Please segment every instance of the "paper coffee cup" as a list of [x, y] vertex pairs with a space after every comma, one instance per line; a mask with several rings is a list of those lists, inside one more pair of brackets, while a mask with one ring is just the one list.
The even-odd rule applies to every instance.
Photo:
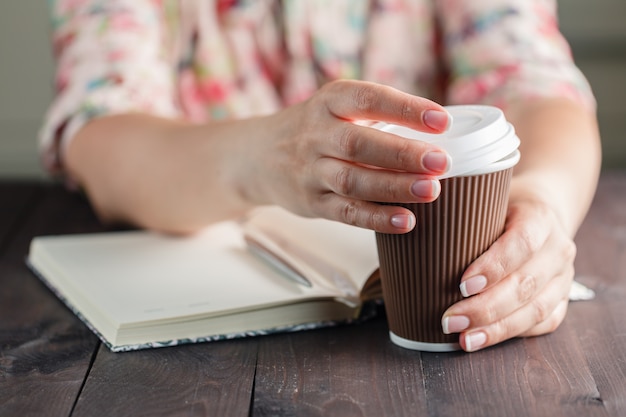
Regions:
[[406, 348], [427, 351], [451, 351], [460, 349], [457, 335], [447, 335], [442, 332], [441, 318], [447, 308], [463, 298], [459, 289], [460, 279], [465, 269], [501, 235], [504, 229], [512, 170], [519, 160], [519, 140], [500, 109], [488, 106], [448, 106], [447, 110], [455, 120], [449, 132], [438, 135], [422, 133], [396, 125], [380, 124], [376, 128], [405, 137], [434, 143], [446, 150], [452, 158], [452, 167], [441, 179], [441, 194], [433, 203], [393, 203], [407, 208], [415, 213], [417, 224], [413, 231], [406, 234], [376, 234], [383, 294], [391, 338], [394, 343]]

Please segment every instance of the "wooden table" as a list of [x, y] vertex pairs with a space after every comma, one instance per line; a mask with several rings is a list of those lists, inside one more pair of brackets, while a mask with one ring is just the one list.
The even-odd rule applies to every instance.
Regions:
[[391, 345], [384, 317], [361, 324], [290, 334], [113, 354], [25, 267], [24, 260], [31, 237], [42, 234], [105, 231], [81, 196], [67, 192], [60, 186], [30, 182], [0, 182], [0, 416], [273, 416], [615, 416], [626, 417], [626, 171], [604, 173], [591, 211], [578, 236], [577, 278], [597, 291], [596, 300], [573, 302], [566, 320], [555, 333], [543, 337], [518, 339], [475, 353], [419, 353]]

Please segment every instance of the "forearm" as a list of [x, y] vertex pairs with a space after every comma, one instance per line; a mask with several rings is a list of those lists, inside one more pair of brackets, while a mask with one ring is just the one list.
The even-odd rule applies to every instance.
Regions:
[[254, 132], [258, 132], [261, 120], [207, 125], [195, 125], [139, 114], [127, 114], [96, 119], [80, 130], [72, 141], [66, 153], [67, 170], [86, 191], [95, 210], [103, 220], [127, 222], [142, 227], [169, 232], [182, 233], [194, 231], [212, 222], [239, 215], [255, 205], [241, 186], [249, 168], [247, 153], [254, 152], [251, 146]]
[[514, 125], [522, 143], [520, 147], [522, 158], [515, 170], [512, 192], [512, 198], [526, 199], [539, 199], [555, 210], [568, 233], [573, 236], [584, 218], [594, 194], [600, 169], [601, 157], [599, 133], [595, 116], [577, 104], [565, 99], [544, 99], [519, 103], [508, 110], [507, 116]]

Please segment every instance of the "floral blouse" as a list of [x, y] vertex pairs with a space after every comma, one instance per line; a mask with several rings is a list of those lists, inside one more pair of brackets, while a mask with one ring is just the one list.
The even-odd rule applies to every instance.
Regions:
[[558, 30], [555, 0], [117, 0], [48, 0], [52, 15], [54, 51], [57, 63], [56, 96], [46, 116], [40, 135], [42, 161], [50, 173], [63, 173], [62, 152], [78, 129], [93, 117], [135, 111], [199, 122], [271, 113], [307, 98], [326, 81], [342, 78], [357, 78], [381, 83], [446, 104], [485, 103], [505, 108], [509, 101], [540, 96], [570, 97], [593, 109], [595, 102], [586, 80], [573, 63], [568, 44]]

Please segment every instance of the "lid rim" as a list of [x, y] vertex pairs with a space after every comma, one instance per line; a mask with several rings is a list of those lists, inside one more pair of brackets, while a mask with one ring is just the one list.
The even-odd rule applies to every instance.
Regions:
[[438, 146], [447, 152], [452, 160], [450, 170], [438, 178], [443, 178], [467, 175], [465, 174], [486, 171], [491, 173], [494, 169], [491, 164], [500, 165], [501, 160], [505, 160], [519, 148], [520, 140], [516, 135], [514, 126], [507, 121], [502, 110], [494, 106], [482, 105], [453, 105], [444, 107], [451, 115], [453, 121], [450, 130], [439, 134], [426, 133], [403, 126], [381, 122], [373, 126], [379, 130], [412, 140], [418, 140]]
[[482, 175], [505, 170], [514, 167], [519, 161], [521, 157], [521, 152], [517, 149], [505, 157], [499, 160], [477, 169], [469, 171], [465, 171], [461, 173], [452, 175], [447, 175], [447, 173], [439, 177], [440, 180], [448, 178], [468, 177], [471, 176]]

